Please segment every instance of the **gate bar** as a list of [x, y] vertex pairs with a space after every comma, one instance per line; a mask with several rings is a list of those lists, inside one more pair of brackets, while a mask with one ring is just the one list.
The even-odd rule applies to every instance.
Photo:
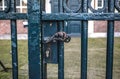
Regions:
[[[44, 49], [44, 45], [42, 41], [41, 42], [41, 79], [47, 79], [47, 63], [45, 62], [44, 55], [44, 51], [43, 53]], [[41, 0], [41, 10], [44, 11], [45, 11], [45, 6], [46, 0]], [[44, 27], [43, 29], [44, 25], [42, 22], [41, 35], [41, 39], [44, 40]]]
[[[11, 20], [11, 45], [12, 49], [11, 47], [12, 51], [12, 75], [13, 79], [18, 79], [18, 56], [17, 43], [17, 27], [16, 20]], [[16, 12], [16, 0], [11, 0], [11, 12], [14, 12], [12, 13]]]
[[42, 29], [41, 24], [41, 6], [40, 8], [41, 4], [41, 0], [28, 0], [28, 52], [29, 68], [29, 79], [41, 79], [41, 27]]
[[3, 13], [5, 14], [1, 13], [0, 14], [0, 20], [11, 20], [9, 19], [20, 20], [27, 19], [28, 15], [25, 13]]
[[[88, 41], [88, 21], [86, 20], [82, 20], [81, 33], [81, 79], [87, 79], [87, 55]], [[88, 0], [82, 0], [82, 4], [83, 4], [82, 8], [82, 12], [85, 13], [89, 12], [88, 11]]]
[[[58, 79], [64, 79], [64, 43], [59, 41], [58, 44]], [[58, 11], [59, 13], [63, 13], [63, 7], [62, 9], [63, 5], [62, 7], [63, 1], [64, 0], [58, 0]], [[59, 22], [58, 23], [58, 31], [63, 31], [63, 26], [64, 28], [63, 23], [65, 22], [61, 21]]]
[[[114, 21], [108, 21], [107, 34], [107, 51], [106, 64], [106, 79], [112, 79], [113, 71], [113, 55], [114, 41]], [[110, 0], [109, 2], [108, 0], [108, 12], [114, 13], [114, 0]]]
[[46, 21], [53, 20], [68, 20], [66, 21], [71, 20], [77, 21], [82, 20], [120, 20], [120, 14], [118, 13], [51, 13], [53, 14], [46, 13], [48, 14], [43, 13], [42, 16], [42, 20]]
[[[73, 20], [77, 21], [82, 20], [120, 20], [120, 14], [118, 13], [51, 13], [53, 14], [47, 13], [42, 13], [42, 19], [40, 19], [44, 21], [55, 20]], [[28, 19], [28, 14], [24, 13], [3, 13], [5, 14], [0, 13], [0, 18], [1, 20], [16, 19], [18, 20], [23, 19]]]

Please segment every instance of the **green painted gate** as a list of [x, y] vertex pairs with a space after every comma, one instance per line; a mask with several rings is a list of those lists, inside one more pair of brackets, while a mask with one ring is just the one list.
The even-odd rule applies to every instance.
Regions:
[[[66, 33], [72, 36], [76, 36], [80, 35], [81, 31], [81, 21], [65, 21], [64, 30]], [[76, 10], [76, 12], [80, 12], [80, 8], [82, 8], [78, 5], [82, 2], [79, 0], [68, 0], [67, 3], [68, 7], [72, 10]], [[58, 13], [58, 0], [52, 0], [50, 1], [51, 5], [51, 12], [54, 13]], [[69, 13], [70, 11], [68, 8], [67, 12], [65, 9], [63, 9], [65, 13]]]
[[[44, 12], [45, 8], [45, 0], [28, 0], [28, 12], [26, 13], [16, 13], [16, 4], [15, 6], [16, 0], [6, 0], [7, 4], [7, 8], [3, 11], [0, 11], [0, 19], [3, 20], [10, 20], [11, 22], [11, 36], [12, 46], [11, 44], [12, 50], [12, 57], [13, 75], [13, 79], [18, 79], [18, 60], [17, 53], [18, 55], [17, 46], [17, 29], [16, 20], [23, 19], [29, 20], [28, 21], [28, 56], [29, 64], [29, 79], [46, 79], [46, 74], [47, 76], [46, 69], [47, 63], [53, 63], [58, 64], [58, 79], [64, 79], [64, 42], [69, 42], [70, 40], [70, 36], [69, 36], [64, 32], [65, 28], [65, 25], [66, 21], [73, 21], [77, 21], [81, 22], [81, 68], [81, 79], [87, 79], [87, 63], [88, 35], [88, 21], [91, 20], [106, 20], [108, 24], [107, 30], [107, 50], [106, 73], [106, 79], [112, 79], [113, 63], [113, 56], [114, 36], [114, 21], [119, 20], [120, 20], [120, 15], [119, 13], [115, 13], [115, 9], [120, 12], [120, 9], [119, 0], [103, 0], [104, 3], [102, 8], [97, 9], [97, 10], [92, 7], [90, 2], [94, 0], [77, 0], [81, 3], [77, 4], [78, 8], [76, 9], [71, 10], [69, 6], [67, 4], [72, 3], [68, 1], [70, 0], [55, 0], [57, 5], [57, 7], [55, 7], [57, 11], [57, 12], [50, 13], [46, 13]], [[89, 13], [88, 10], [91, 10], [92, 13]], [[69, 27], [73, 25], [69, 25], [69, 22], [68, 23]]]

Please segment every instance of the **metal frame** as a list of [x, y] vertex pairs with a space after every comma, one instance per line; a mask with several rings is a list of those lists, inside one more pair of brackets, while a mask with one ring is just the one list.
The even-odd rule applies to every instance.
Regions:
[[[42, 24], [43, 22], [54, 21], [58, 23], [58, 31], [63, 31], [64, 20], [68, 20], [81, 21], [82, 23], [81, 36], [81, 79], [87, 79], [87, 60], [88, 36], [88, 20], [107, 20], [108, 22], [107, 42], [107, 48], [106, 53], [107, 51], [106, 72], [106, 79], [112, 79], [113, 63], [113, 53], [114, 47], [113, 49], [114, 43], [114, 21], [119, 21], [120, 19], [120, 14], [118, 13], [114, 13], [115, 8], [119, 11], [120, 11], [120, 7], [117, 3], [118, 0], [104, 0], [105, 3], [102, 9], [98, 10], [95, 10], [91, 7], [90, 2], [92, 1], [86, 0], [82, 0], [81, 7], [82, 12], [80, 13], [76, 13], [71, 11], [69, 11], [73, 13], [64, 13], [63, 6], [63, 2], [67, 2], [66, 1], [60, 0], [58, 0], [58, 6], [59, 8], [58, 13], [53, 13], [49, 14], [41, 12], [44, 10], [44, 0], [28, 0], [28, 13], [16, 13], [16, 8], [15, 10], [16, 4], [15, 6], [16, 0], [10, 0], [8, 4], [8, 9], [4, 11], [0, 11], [0, 19], [3, 20], [11, 20], [11, 32], [12, 50], [12, 57], [13, 75], [13, 79], [18, 79], [18, 61], [17, 52], [18, 54], [17, 47], [17, 31], [16, 20], [21, 19], [27, 19], [28, 21], [28, 53], [29, 59], [28, 57], [29, 63], [29, 79], [42, 79], [46, 78], [46, 73], [43, 73], [43, 62], [42, 58], [43, 48], [42, 37], [43, 39], [42, 30]], [[58, 63], [58, 79], [64, 79], [64, 46], [63, 42], [59, 42], [58, 45], [59, 60]], [[88, 8], [93, 12], [94, 13], [88, 13]], [[106, 12], [104, 11], [106, 8], [107, 5], [108, 7], [108, 8]]]

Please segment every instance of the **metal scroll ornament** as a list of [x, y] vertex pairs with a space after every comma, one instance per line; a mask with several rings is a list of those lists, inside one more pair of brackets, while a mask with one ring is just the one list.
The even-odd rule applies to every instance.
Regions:
[[[4, 12], [7, 13], [11, 10], [10, 9], [11, 0], [5, 0], [5, 2], [7, 6], [8, 7], [4, 9], [6, 10], [0, 11], [0, 12]], [[1, 0], [1, 1], [2, 1], [3, 0]]]
[[99, 11], [99, 13], [104, 12], [107, 7], [107, 4], [108, 0], [104, 0], [103, 5], [103, 7], [102, 8], [98, 8], [97, 10], [93, 8], [91, 4], [92, 2], [92, 0], [88, 0], [88, 6], [90, 10], [94, 13], [98, 13]]
[[76, 13], [80, 10], [81, 6], [81, 2], [82, 1], [78, 0], [79, 4], [77, 9], [75, 10], [71, 10], [67, 5], [69, 0], [64, 0], [63, 5], [64, 8], [66, 12], [71, 13]]
[[120, 13], [120, 0], [115, 0], [115, 7]]

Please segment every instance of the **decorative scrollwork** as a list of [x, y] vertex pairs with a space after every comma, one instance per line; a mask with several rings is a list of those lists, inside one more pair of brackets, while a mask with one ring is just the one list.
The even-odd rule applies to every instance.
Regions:
[[120, 13], [120, 1], [119, 0], [115, 0], [115, 7]]
[[82, 1], [78, 0], [79, 4], [77, 9], [75, 10], [71, 10], [67, 5], [67, 4], [69, 0], [64, 0], [63, 5], [64, 8], [66, 12], [71, 13], [76, 13], [80, 10], [81, 6], [81, 2]]
[[10, 9], [11, 0], [5, 0], [5, 2], [7, 6], [7, 7], [4, 11], [0, 11], [1, 12], [3, 12], [8, 13]]
[[94, 13], [100, 12], [98, 13], [104, 12], [107, 6], [107, 4], [108, 0], [104, 0], [103, 5], [103, 7], [102, 8], [98, 8], [97, 10], [93, 8], [91, 4], [92, 2], [92, 0], [88, 0], [88, 6], [90, 10]]

